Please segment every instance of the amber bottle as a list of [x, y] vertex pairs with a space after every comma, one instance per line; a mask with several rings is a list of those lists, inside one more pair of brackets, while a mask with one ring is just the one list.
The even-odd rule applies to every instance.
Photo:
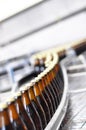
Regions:
[[[60, 68], [61, 69], [59, 65], [57, 64], [55, 67], [56, 73], [57, 71], [57, 76], [56, 76], [59, 81], [60, 94], [60, 97], [62, 97], [62, 95], [64, 88], [64, 83], [63, 74], [60, 74], [63, 76], [60, 76], [59, 73]], [[62, 73], [62, 69], [61, 72]]]
[[61, 79], [58, 72], [59, 72], [59, 66], [57, 64], [54, 68], [54, 72], [56, 73], [56, 81], [58, 85], [59, 91], [59, 92], [60, 97], [59, 95], [60, 99], [61, 101], [62, 93], [63, 93], [64, 85], [63, 79]]
[[30, 100], [28, 95], [28, 91], [26, 90], [22, 90], [22, 92], [21, 90], [22, 94], [21, 98], [22, 96], [22, 101], [25, 109], [27, 113], [32, 119], [35, 125], [36, 129], [37, 130], [42, 130], [43, 128], [42, 129], [42, 124], [39, 116], [33, 107]]
[[11, 124], [8, 114], [7, 108], [7, 104], [5, 103], [0, 103], [0, 130], [14, 130]]
[[47, 124], [46, 117], [45, 113], [41, 105], [39, 104], [38, 103], [34, 94], [33, 87], [29, 88], [28, 92], [30, 100], [31, 100], [31, 103], [35, 110], [36, 111], [37, 111], [40, 117], [40, 121], [41, 119], [43, 130], [45, 128]]
[[35, 61], [34, 68], [37, 74], [40, 74], [45, 68], [45, 66], [43, 62], [43, 59], [35, 59]]
[[44, 85], [47, 93], [48, 93], [49, 96], [51, 100], [54, 112], [55, 112], [56, 109], [54, 97], [53, 97], [51, 89], [50, 90], [49, 85], [47, 80], [47, 76], [46, 75], [42, 78], [42, 82], [46, 85]]
[[60, 68], [58, 64], [56, 66], [55, 64], [54, 71], [56, 74], [57, 83], [58, 83], [60, 90], [64, 89], [63, 88], [64, 83], [63, 80], [62, 76], [60, 76], [59, 71]]
[[54, 87], [54, 83], [51, 76], [50, 72], [47, 73], [47, 78], [49, 85], [50, 88], [52, 92], [53, 97], [54, 97], [56, 109], [57, 109], [58, 103], [56, 91], [55, 92], [53, 85]]
[[8, 106], [8, 112], [11, 124], [12, 124], [14, 130], [28, 130], [24, 123], [23, 122], [20, 118], [17, 112], [14, 100], [14, 98], [11, 98], [7, 100]]
[[50, 111], [51, 117], [53, 116], [54, 112], [53, 108], [52, 103], [48, 94], [46, 90], [43, 82], [42, 83], [42, 79], [40, 79], [38, 83], [39, 88], [41, 92], [41, 93], [45, 99], [49, 107]]
[[54, 90], [55, 91], [57, 96], [58, 104], [59, 106], [60, 100], [60, 92], [57, 82], [56, 84], [56, 80], [55, 77], [56, 79], [56, 74], [54, 72], [54, 68], [53, 68], [50, 73], [51, 74], [53, 83], [52, 82]]
[[50, 111], [48, 105], [46, 101], [42, 95], [39, 88], [38, 83], [35, 83], [34, 87], [33, 87], [36, 98], [39, 104], [42, 106], [46, 116], [47, 124], [50, 120]]
[[46, 82], [48, 83], [48, 87], [54, 99], [55, 106], [55, 110], [56, 112], [57, 105], [56, 96], [53, 88], [51, 82], [49, 75], [49, 71], [46, 75]]
[[51, 84], [53, 87], [54, 91], [56, 95], [57, 101], [57, 107], [58, 107], [60, 100], [59, 95], [59, 91], [58, 87], [56, 83], [55, 76], [55, 72], [54, 74], [53, 68], [49, 73], [49, 75], [51, 79]]
[[56, 66], [58, 70], [59, 75], [63, 83], [63, 75], [62, 70], [60, 64], [56, 64]]
[[59, 85], [60, 85], [59, 81], [57, 77], [57, 71], [55, 69], [55, 65], [54, 68], [53, 67], [51, 74], [52, 72], [54, 82], [59, 92], [60, 92], [60, 88]]
[[35, 125], [32, 119], [26, 112], [23, 105], [21, 98], [21, 93], [20, 92], [16, 92], [15, 95], [15, 105], [18, 113], [20, 117], [28, 129], [29, 130], [36, 130]]
[[59, 92], [60, 92], [62, 88], [62, 84], [60, 79], [59, 76], [57, 68], [57, 66], [55, 66], [53, 70], [55, 75], [55, 79]]

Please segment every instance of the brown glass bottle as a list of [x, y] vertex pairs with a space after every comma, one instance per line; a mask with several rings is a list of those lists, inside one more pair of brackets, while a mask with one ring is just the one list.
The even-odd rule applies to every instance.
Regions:
[[8, 99], [10, 100], [6, 102], [8, 102], [8, 112], [10, 120], [11, 123], [14, 130], [28, 130], [24, 123], [23, 122], [20, 118], [17, 112], [15, 105], [14, 99], [10, 98], [12, 99]]
[[40, 117], [40, 121], [41, 119], [43, 129], [46, 127], [47, 123], [45, 113], [41, 105], [39, 104], [38, 103], [34, 94], [33, 87], [29, 88], [28, 92], [30, 100], [31, 100], [31, 104], [32, 104], [35, 110], [36, 111], [37, 111]]
[[21, 93], [19, 92], [18, 91], [15, 95], [15, 103], [17, 111], [20, 117], [28, 129], [29, 130], [36, 130], [35, 125], [32, 119], [26, 112], [24, 108], [23, 104], [21, 100]]
[[56, 91], [54, 91], [54, 86], [53, 88], [54, 84], [52, 83], [54, 83], [51, 78], [50, 72], [47, 73], [47, 78], [49, 85], [50, 88], [52, 92], [55, 102], [56, 109], [57, 109], [58, 103]]
[[47, 103], [43, 96], [41, 94], [39, 87], [37, 83], [35, 83], [34, 87], [33, 87], [36, 98], [39, 104], [42, 106], [46, 116], [47, 124], [50, 120], [50, 111]]
[[54, 67], [54, 71], [56, 74], [56, 75], [57, 82], [61, 91], [63, 88], [64, 83], [63, 82], [63, 78], [60, 77], [59, 73], [59, 69], [60, 69], [58, 65], [58, 64]]
[[58, 69], [56, 65], [53, 70], [53, 71], [55, 75], [55, 79], [59, 92], [61, 91], [62, 84], [60, 80], [59, 82], [59, 78]]
[[28, 91], [27, 90], [23, 90], [25, 91], [22, 91], [22, 95], [21, 98], [22, 96], [22, 101], [25, 109], [28, 115], [31, 116], [32, 119], [34, 123], [35, 124], [36, 130], [42, 130], [42, 124], [39, 116], [33, 107], [30, 100], [28, 95]]
[[64, 87], [64, 81], [62, 76], [62, 79], [59, 75], [59, 69], [60, 69], [58, 64], [57, 64], [54, 69], [54, 70], [56, 73], [56, 79], [60, 89], [60, 99], [61, 99]]
[[56, 74], [54, 72], [54, 68], [53, 68], [50, 73], [52, 77], [53, 85], [54, 91], [55, 91], [57, 96], [58, 104], [60, 103], [60, 91], [57, 83], [56, 82], [56, 78], [55, 80], [56, 76], [55, 78]]
[[54, 99], [55, 105], [55, 111], [57, 107], [57, 105], [56, 96], [53, 88], [51, 82], [50, 78], [48, 74], [49, 74], [49, 71], [46, 75], [46, 80], [48, 83], [49, 90], [50, 90], [52, 95]]
[[41, 79], [40, 79], [38, 83], [38, 85], [42, 95], [43, 95], [49, 107], [50, 111], [51, 117], [53, 116], [54, 112], [53, 108], [52, 103], [48, 94], [46, 91], [45, 86], [44, 88], [44, 84]]
[[13, 130], [13, 128], [10, 122], [10, 120], [8, 116], [7, 108], [7, 104], [5, 103], [1, 103], [0, 106], [0, 130]]
[[56, 86], [59, 92], [60, 92], [59, 83], [57, 80], [57, 71], [55, 69], [55, 65], [54, 68], [52, 70], [52, 74], [54, 79], [53, 79]]
[[62, 70], [60, 66], [60, 64], [56, 64], [56, 67], [58, 71], [61, 81], [63, 82], [63, 75]]
[[53, 72], [53, 68], [49, 73], [48, 77], [49, 76], [50, 77], [50, 81], [54, 92], [55, 93], [56, 103], [57, 108], [59, 104], [59, 95], [57, 86]]
[[58, 88], [59, 92], [59, 97], [61, 101], [61, 99], [64, 87], [64, 83], [62, 82], [63, 78], [62, 80], [59, 76], [58, 70], [59, 72], [59, 67], [60, 66], [56, 65], [53, 70], [55, 71], [53, 72], [57, 75], [55, 77]]
[[54, 112], [55, 112], [56, 109], [55, 102], [54, 98], [50, 89], [48, 83], [46, 79], [47, 79], [46, 74], [42, 79], [42, 80], [45, 85], [44, 85], [47, 92], [51, 100]]
[[47, 88], [47, 85], [44, 80], [44, 77], [41, 78], [41, 83], [45, 94], [44, 94], [46, 99], [49, 99], [51, 106], [50, 104], [52, 111], [51, 109], [52, 113], [52, 117], [54, 113], [53, 101], [51, 96]]

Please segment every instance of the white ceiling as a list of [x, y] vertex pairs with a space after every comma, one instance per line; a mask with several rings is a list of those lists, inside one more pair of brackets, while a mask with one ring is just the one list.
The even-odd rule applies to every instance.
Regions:
[[0, 21], [1, 21], [19, 12], [34, 5], [35, 4], [36, 4], [40, 2], [44, 0], [0, 0]]

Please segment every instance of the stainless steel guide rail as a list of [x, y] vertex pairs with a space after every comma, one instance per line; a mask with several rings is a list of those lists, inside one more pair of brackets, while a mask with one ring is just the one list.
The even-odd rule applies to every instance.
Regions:
[[45, 129], [46, 130], [58, 130], [60, 126], [62, 121], [65, 116], [68, 104], [68, 79], [66, 70], [64, 66], [64, 62], [63, 60], [60, 64], [62, 69], [64, 80], [64, 89], [62, 98], [60, 104], [57, 109], [54, 115], [49, 123]]
[[[69, 106], [67, 110], [66, 115], [62, 123], [63, 125], [61, 126], [61, 130], [86, 130], [86, 113], [85, 115], [86, 111], [86, 99], [85, 101], [86, 97], [86, 53], [82, 53], [81, 55], [76, 58], [81, 61], [80, 64], [75, 64], [68, 67], [67, 68], [68, 81], [69, 95], [70, 95], [69, 98]], [[83, 58], [79, 58], [82, 56], [83, 56]]]

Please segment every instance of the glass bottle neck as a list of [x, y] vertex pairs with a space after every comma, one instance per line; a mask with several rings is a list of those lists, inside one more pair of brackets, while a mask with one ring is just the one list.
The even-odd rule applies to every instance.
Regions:
[[36, 83], [34, 86], [34, 90], [35, 96], [39, 96], [41, 94], [40, 91], [38, 84]]
[[33, 88], [30, 88], [28, 91], [29, 96], [30, 100], [34, 100], [35, 102], [36, 99], [34, 93]]
[[44, 88], [42, 84], [42, 83], [41, 79], [38, 83], [39, 88], [42, 93], [44, 89]]
[[24, 107], [26, 108], [26, 106], [30, 104], [30, 100], [28, 95], [28, 91], [24, 91], [26, 92], [22, 93], [22, 99]]
[[19, 114], [21, 109], [22, 112], [24, 109], [24, 107], [21, 100], [21, 97], [18, 97], [15, 102], [17, 111]]

